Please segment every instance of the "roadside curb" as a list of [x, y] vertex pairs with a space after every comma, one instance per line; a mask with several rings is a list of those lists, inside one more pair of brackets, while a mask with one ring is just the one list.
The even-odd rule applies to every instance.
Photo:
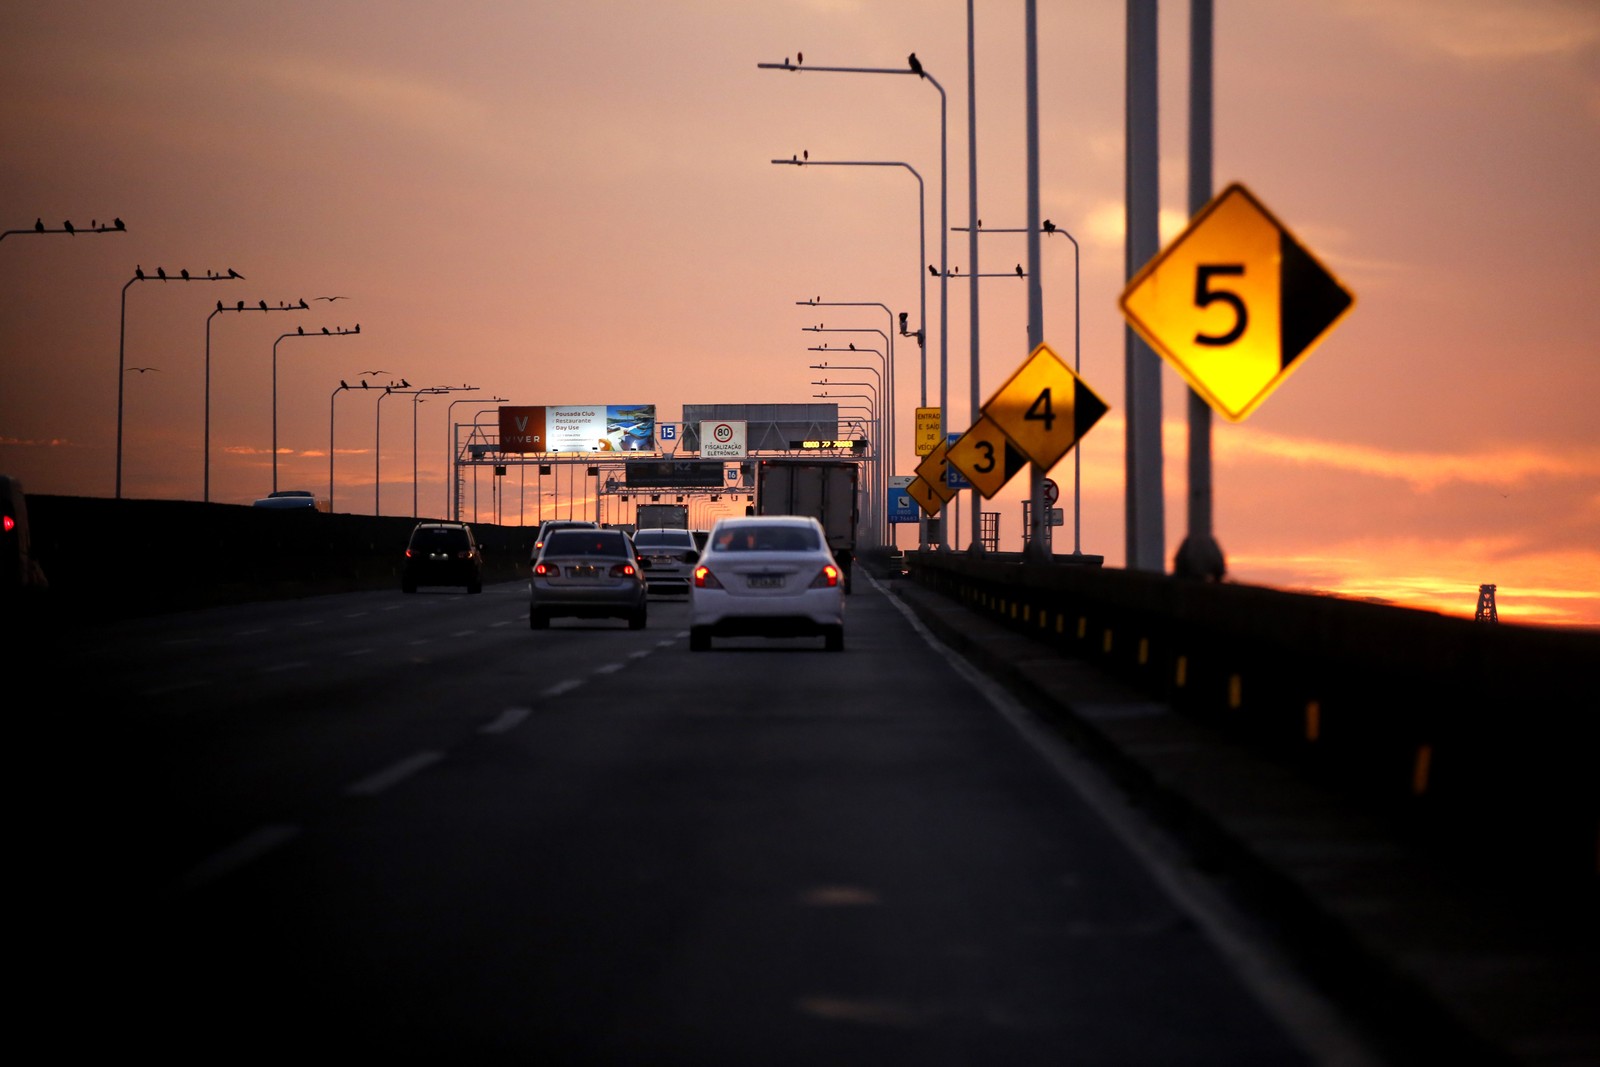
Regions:
[[1197, 867], [1221, 881], [1328, 995], [1351, 1008], [1375, 1033], [1394, 1062], [1600, 1064], [1600, 974], [1593, 949], [1593, 930], [1554, 929], [1505, 900], [1469, 887], [1406, 842], [1396, 828], [1218, 736], [1083, 661], [1058, 654], [908, 579], [882, 583], [932, 631], [1098, 763], [1134, 802], [1184, 845]]

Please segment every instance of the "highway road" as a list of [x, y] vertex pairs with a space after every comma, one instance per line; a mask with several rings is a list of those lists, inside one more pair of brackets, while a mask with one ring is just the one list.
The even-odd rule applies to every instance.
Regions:
[[630, 633], [622, 622], [558, 620], [548, 632], [529, 632], [524, 583], [491, 584], [477, 597], [450, 590], [368, 592], [80, 625], [41, 637], [19, 660], [46, 694], [18, 729], [14, 794], [23, 818], [21, 922], [39, 949], [20, 958], [29, 993], [16, 1012], [64, 1050], [151, 1051], [178, 1062], [285, 1054], [615, 1064], [1271, 1064], [1380, 1062], [1345, 1019], [1281, 962], [1269, 942], [1078, 759], [920, 628], [881, 582], [866, 580], [848, 602], [847, 651], [825, 654], [817, 641], [722, 641], [710, 653], [689, 653], [684, 602], [653, 598], [648, 629]]

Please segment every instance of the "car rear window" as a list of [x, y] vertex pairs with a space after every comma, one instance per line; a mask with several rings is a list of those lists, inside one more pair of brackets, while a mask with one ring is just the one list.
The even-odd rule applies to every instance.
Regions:
[[634, 537], [635, 546], [642, 547], [696, 548], [692, 533], [684, 530], [651, 530], [637, 532]]
[[716, 546], [721, 551], [816, 551], [821, 545], [814, 529], [795, 525], [763, 525], [754, 523], [727, 527], [717, 533]]
[[468, 535], [464, 529], [456, 527], [423, 527], [414, 532], [412, 540], [413, 547], [424, 547], [434, 550], [464, 549], [469, 547], [470, 543]]
[[623, 534], [615, 532], [592, 530], [569, 529], [553, 531], [545, 542], [545, 553], [549, 555], [586, 555], [625, 556], [627, 553]]

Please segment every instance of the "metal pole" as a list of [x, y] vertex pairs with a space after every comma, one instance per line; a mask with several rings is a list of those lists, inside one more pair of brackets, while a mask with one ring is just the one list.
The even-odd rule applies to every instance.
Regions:
[[[969, 252], [971, 275], [969, 283], [970, 319], [970, 396], [969, 419], [973, 424], [977, 421], [981, 406], [980, 394], [979, 273], [977, 170], [974, 0], [967, 0], [967, 70], [969, 87], [968, 98], [968, 180]], [[980, 494], [974, 489], [971, 494], [969, 553], [982, 555]]]
[[126, 296], [128, 289], [136, 280], [140, 280], [139, 274], [123, 285], [121, 292], [121, 312], [119, 324], [119, 346], [116, 451], [115, 484], [115, 499], [121, 499], [122, 491], [124, 390], [125, 370], [125, 340]]
[[341, 380], [341, 385], [333, 390], [330, 396], [329, 473], [329, 487], [328, 508], [330, 515], [333, 511], [334, 489], [334, 458], [335, 446], [334, 423], [335, 402], [337, 394], [348, 388]]
[[375, 516], [381, 515], [381, 403], [391, 392], [390, 387], [385, 387], [376, 404], [375, 431]]
[[[1212, 410], [1193, 389], [1187, 391], [1188, 438], [1188, 529], [1174, 562], [1175, 574], [1215, 581], [1226, 573], [1225, 557], [1214, 536], [1211, 451], [1212, 429]], [[1189, 151], [1188, 207], [1191, 217], [1198, 215], [1212, 196], [1213, 50], [1213, 0], [1191, 0]]]
[[[1025, 55], [1027, 168], [1027, 216], [1029, 220], [1040, 220], [1038, 86], [1038, 57], [1036, 23], [1036, 0], [1025, 0]], [[1044, 487], [1047, 471], [1036, 464], [1030, 464], [1031, 481], [1028, 536], [1025, 558], [1034, 563], [1048, 562], [1051, 555], [1045, 540], [1048, 531]], [[1030, 353], [1043, 343], [1041, 265], [1040, 240], [1036, 225], [1028, 226], [1028, 325]]]
[[[1158, 0], [1127, 0], [1127, 62], [1126, 201], [1127, 227], [1125, 276], [1130, 279], [1159, 249]], [[1161, 426], [1162, 402], [1159, 358], [1129, 325], [1125, 329], [1126, 443], [1126, 566], [1130, 569], [1164, 571], [1164, 511]]]

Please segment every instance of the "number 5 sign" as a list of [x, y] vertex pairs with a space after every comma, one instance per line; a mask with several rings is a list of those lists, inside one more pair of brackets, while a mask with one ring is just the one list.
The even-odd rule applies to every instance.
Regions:
[[1231, 421], [1240, 422], [1286, 378], [1326, 333], [1353, 306], [1354, 298], [1247, 189], [1235, 182], [1213, 199], [1178, 237], [1133, 277], [1119, 301], [1126, 320], [1213, 408]]

